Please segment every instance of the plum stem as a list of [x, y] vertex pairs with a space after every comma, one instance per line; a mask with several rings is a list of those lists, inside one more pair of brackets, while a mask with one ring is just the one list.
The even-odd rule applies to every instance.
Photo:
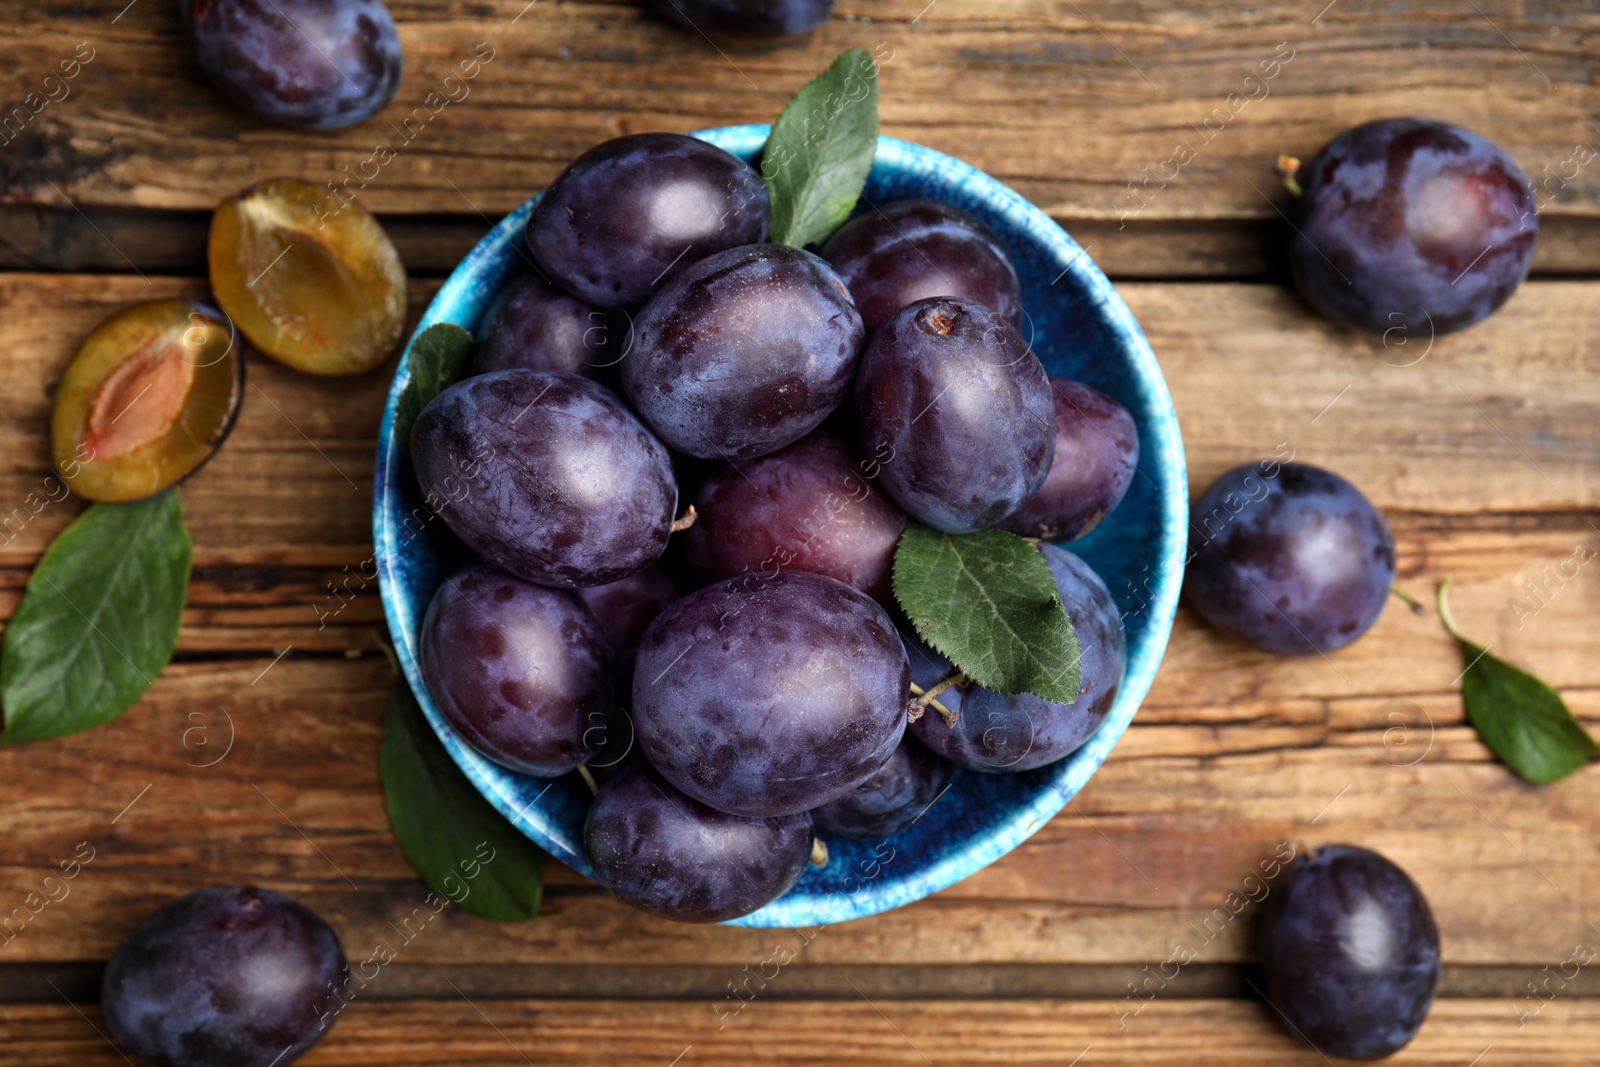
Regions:
[[1424, 606], [1416, 599], [1396, 585], [1392, 585], [1390, 589], [1391, 594], [1410, 606], [1411, 611], [1417, 615], [1422, 615], [1426, 612]]
[[1285, 154], [1279, 154], [1276, 167], [1277, 172], [1285, 188], [1293, 195], [1298, 198], [1304, 196], [1304, 189], [1298, 180], [1298, 174], [1302, 166], [1301, 161], [1296, 157]]
[[820, 838], [814, 837], [811, 850], [810, 863], [817, 867], [826, 867], [829, 861], [829, 852], [826, 843]]
[[687, 509], [683, 516], [674, 521], [671, 527], [671, 533], [681, 532], [688, 529], [694, 525], [697, 519], [697, 513], [695, 507], [691, 504]]
[[932, 707], [939, 712], [948, 727], [953, 727], [957, 720], [957, 713], [936, 699], [939, 695], [952, 687], [966, 683], [969, 679], [964, 673], [957, 671], [930, 688], [924, 689], [912, 682], [911, 689], [917, 698], [912, 703], [914, 707], [926, 708]]
[[1453, 584], [1453, 575], [1446, 574], [1438, 586], [1436, 597], [1438, 609], [1441, 620], [1447, 631], [1459, 642], [1471, 644], [1458, 627], [1449, 609], [1447, 597], [1448, 591]]
[[585, 764], [579, 764], [575, 769], [587, 786], [592, 795], [597, 794], [599, 787], [590, 769]]

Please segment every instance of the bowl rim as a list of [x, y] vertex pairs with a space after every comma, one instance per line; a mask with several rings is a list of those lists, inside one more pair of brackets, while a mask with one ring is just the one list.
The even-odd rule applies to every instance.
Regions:
[[[880, 135], [874, 165], [937, 171], [943, 180], [970, 183], [980, 189], [986, 204], [1052, 253], [1093, 301], [1156, 415], [1144, 428], [1158, 447], [1151, 461], [1158, 464], [1164, 481], [1156, 484], [1160, 526], [1156, 581], [1142, 612], [1149, 615], [1145, 636], [1130, 652], [1120, 693], [1101, 728], [1079, 750], [1057, 764], [1058, 774], [1000, 819], [906, 877], [867, 887], [868, 893], [789, 893], [728, 925], [770, 928], [813, 926], [879, 914], [938, 892], [985, 868], [1027, 840], [1065, 806], [1100, 767], [1125, 732], [1153, 682], [1172, 632], [1185, 560], [1189, 507], [1186, 462], [1173, 400], [1153, 350], [1129, 308], [1107, 278], [1065, 230], [1009, 186], [962, 161], [922, 145]], [[493, 226], [451, 272], [415, 326], [396, 365], [380, 427], [374, 483], [373, 532], [380, 598], [403, 676], [443, 746], [477, 791], [518, 829], [555, 858], [592, 878], [587, 858], [567, 845], [564, 834], [536, 807], [538, 798], [521, 805], [500, 791], [489, 775], [502, 772], [457, 737], [432, 701], [422, 680], [414, 642], [426, 606], [406, 604], [395, 568], [401, 555], [393, 494], [407, 476], [406, 462], [393, 437], [397, 400], [410, 380], [409, 355], [417, 337], [432, 324], [453, 321], [449, 308], [469, 295], [476, 276], [518, 241], [540, 193], [535, 194]], [[753, 124], [699, 130], [689, 135], [750, 159], [766, 141], [771, 125]]]

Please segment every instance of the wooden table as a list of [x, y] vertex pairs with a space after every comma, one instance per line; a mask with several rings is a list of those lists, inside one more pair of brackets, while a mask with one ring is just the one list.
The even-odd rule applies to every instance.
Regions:
[[[1600, 141], [1600, 13], [1593, 4], [1495, 0], [1214, 4], [1116, 0], [849, 0], [809, 42], [721, 52], [625, 0], [396, 0], [408, 73], [386, 114], [342, 134], [310, 135], [269, 128], [225, 107], [192, 67], [169, 0], [91, 0], [52, 8], [18, 2], [0, 20], [8, 110], [86, 41], [94, 56], [56, 99], [0, 147], [0, 517], [43, 484], [51, 385], [86, 332], [127, 303], [204, 291], [204, 229], [217, 199], [264, 176], [335, 180], [387, 140], [401, 149], [360, 195], [392, 232], [413, 275], [412, 315], [485, 229], [591, 143], [620, 133], [765, 121], [842, 47], [884, 45], [882, 129], [972, 161], [1048, 209], [1116, 280], [1160, 356], [1176, 401], [1196, 488], [1230, 466], [1287, 447], [1354, 480], [1388, 516], [1399, 544], [1401, 585], [1423, 598], [1446, 572], [1456, 577], [1455, 614], [1473, 635], [1557, 685], [1577, 714], [1600, 726], [1600, 579], [1591, 567], [1534, 601], [1525, 588], [1600, 536], [1600, 164], [1578, 165]], [[395, 930], [424, 895], [391, 839], [378, 787], [377, 746], [391, 675], [374, 642], [384, 629], [376, 588], [356, 577], [368, 556], [374, 441], [389, 368], [351, 380], [316, 380], [254, 357], [244, 412], [226, 448], [182, 490], [196, 561], [178, 657], [136, 708], [114, 724], [61, 741], [0, 748], [0, 912], [16, 906], [82, 841], [95, 851], [80, 877], [0, 949], [0, 1062], [119, 1065], [95, 1009], [101, 964], [142, 915], [200, 885], [249, 881], [293, 894], [331, 920], [353, 958], [398, 943], [398, 957], [303, 1063], [336, 1064], [1321, 1064], [1286, 1035], [1254, 992], [1254, 912], [1206, 921], [1281, 842], [1354, 842], [1382, 850], [1417, 878], [1439, 918], [1445, 959], [1442, 996], [1399, 1064], [1592, 1064], [1600, 1054], [1600, 981], [1551, 977], [1577, 946], [1600, 946], [1600, 769], [1534, 789], [1494, 762], [1464, 720], [1455, 680], [1463, 664], [1438, 622], [1393, 605], [1368, 637], [1327, 660], [1280, 661], [1222, 640], [1181, 611], [1159, 679], [1114, 756], [1064, 813], [1003, 861], [930, 900], [810, 934], [668, 924], [643, 917], [552, 862], [542, 918], [502, 927], [450, 909], [409, 944]], [[1542, 228], [1533, 280], [1483, 326], [1401, 351], [1324, 325], [1286, 288], [1276, 153], [1309, 156], [1347, 125], [1403, 113], [1467, 124], [1508, 148], [1539, 186]], [[0, 615], [10, 615], [32, 563], [78, 508], [65, 502], [8, 527], [0, 543]], [[495, 59], [403, 148], [395, 128], [483, 41]], [[798, 959], [739, 1001], [729, 992], [781, 946], [805, 942]], [[1174, 174], [1178, 144], [1196, 154]], [[1194, 957], [1173, 976], [1179, 943]]]

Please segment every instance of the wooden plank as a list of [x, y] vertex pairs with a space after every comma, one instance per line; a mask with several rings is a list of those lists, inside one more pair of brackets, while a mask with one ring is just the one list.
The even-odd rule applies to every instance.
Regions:
[[[954, 1067], [967, 1064], [1111, 1067], [1259, 1065], [1263, 1067], [1324, 1067], [1330, 1061], [1288, 1035], [1264, 1004], [1239, 1001], [1152, 1001], [1134, 1018], [1118, 1003], [1054, 1001], [919, 1003], [859, 1000], [854, 1003], [751, 1002], [735, 1020], [722, 1019], [711, 1004], [544, 1001], [363, 1002], [358, 996], [319, 1043], [298, 1063], [313, 1065], [546, 1065], [606, 1063], [626, 1067], [771, 1064], [824, 1067], [845, 1063]], [[1388, 1062], [1400, 1067], [1462, 1067], [1467, 1064], [1559, 1067], [1592, 1063], [1592, 1050], [1600, 1039], [1600, 1004], [1559, 998], [1521, 1028], [1504, 1000], [1439, 1001], [1416, 1039]], [[105, 1035], [97, 1009], [58, 1004], [0, 1007], [0, 1039], [16, 1067], [113, 1065], [124, 1063]]]
[[[1590, 121], [1600, 104], [1591, 46], [1600, 18], [1593, 10], [1495, 5], [1460, 11], [1414, 0], [1372, 8], [1342, 3], [1319, 14], [1315, 5], [1144, 7], [1104, 0], [1076, 4], [1045, 0], [947, 0], [924, 12], [925, 0], [886, 0], [858, 10], [848, 3], [811, 39], [769, 47], [716, 50], [641, 4], [591, 0], [526, 8], [523, 0], [393, 4], [408, 59], [406, 78], [394, 103], [374, 120], [346, 131], [314, 135], [277, 129], [227, 108], [193, 68], [174, 6], [100, 2], [66, 9], [33, 6], [0, 30], [0, 53], [15, 72], [13, 94], [24, 98], [84, 43], [95, 57], [19, 130], [0, 161], [0, 199], [12, 204], [101, 205], [207, 210], [222, 196], [267, 175], [295, 174], [317, 182], [373, 173], [360, 195], [377, 212], [502, 215], [597, 140], [623, 133], [770, 121], [788, 97], [845, 46], [864, 46], [884, 56], [883, 130], [959, 156], [998, 176], [1061, 220], [1274, 219], [1286, 196], [1275, 190], [1273, 163], [1280, 151], [1309, 156], [1342, 128], [1371, 119], [1414, 112], [1468, 125], [1504, 145], [1536, 180], [1548, 213], [1582, 219], [1600, 216], [1600, 174], [1580, 151], [1600, 137]], [[443, 82], [476, 54], [494, 56], [467, 81]], [[375, 165], [375, 143], [391, 148], [393, 161]], [[1600, 257], [1590, 246], [1583, 259], [1591, 271]]]
[[[86, 206], [0, 205], [0, 270], [125, 274], [131, 265], [146, 274], [204, 275], [210, 212]], [[1058, 220], [1111, 279], [1251, 279], [1276, 281], [1284, 277], [1284, 250], [1290, 227], [1284, 219], [1095, 219], [1058, 216]], [[410, 273], [423, 277], [447, 275], [490, 228], [491, 220], [475, 213], [463, 215], [383, 215], [379, 217]], [[1600, 266], [1593, 251], [1600, 240], [1600, 218], [1544, 213], [1532, 267], [1535, 278], [1593, 274]]]
[[[1016, 853], [933, 899], [881, 917], [827, 929], [804, 946], [805, 961], [835, 964], [1141, 963], [1164, 960], [1181, 939], [1208, 965], [1251, 960], [1250, 923], [1217, 920], [1216, 910], [1260, 862], [1286, 841], [1308, 846], [1341, 839], [1380, 848], [1412, 872], [1433, 902], [1451, 964], [1539, 966], [1565, 957], [1587, 931], [1600, 860], [1593, 846], [1600, 776], [1593, 768], [1547, 790], [1524, 786], [1493, 760], [1465, 722], [1454, 686], [1461, 658], [1435, 620], [1413, 616], [1396, 603], [1367, 638], [1326, 660], [1285, 661], [1227, 643], [1182, 611], [1162, 672], [1136, 723], [1079, 798]], [[166, 899], [205, 883], [249, 880], [307, 898], [357, 946], [386, 935], [423, 897], [389, 836], [378, 789], [376, 751], [390, 674], [376, 652], [353, 661], [306, 650], [370, 642], [376, 623], [335, 621], [336, 637], [319, 638], [314, 612], [302, 604], [302, 622], [262, 628], [283, 643], [251, 656], [176, 663], [120, 722], [69, 739], [0, 750], [0, 780], [8, 782], [0, 904], [18, 903], [82, 840], [99, 851], [63, 903], [52, 905], [0, 952], [0, 962], [104, 959], [136, 920]], [[1424, 592], [1446, 567], [1458, 576], [1455, 613], [1475, 635], [1559, 685], [1578, 715], [1600, 724], [1600, 680], [1592, 653], [1600, 634], [1594, 575], [1586, 570], [1525, 618], [1507, 605], [1526, 596], [1518, 577], [1565, 558], [1588, 525], [1546, 519], [1525, 528], [1484, 529], [1488, 521], [1427, 519], [1426, 554], [1403, 550], [1407, 585]], [[440, 921], [450, 933], [408, 948], [408, 963], [744, 963], [768, 957], [783, 933], [657, 923], [618, 904], [554, 863], [545, 920], [509, 929], [449, 911]], [[222, 627], [191, 611], [181, 654], [240, 644], [242, 608]], [[1425, 540], [1419, 525], [1399, 526], [1402, 548]], [[1399, 733], [1390, 713], [1405, 715], [1413, 729]], [[373, 610], [369, 592], [350, 611]]]
[[[1407, 367], [1426, 339], [1391, 346], [1328, 327], [1279, 287], [1236, 284], [1124, 284], [1120, 288], [1151, 339], [1175, 397], [1196, 492], [1227, 467], [1291, 448], [1298, 458], [1337, 470], [1363, 489], [1380, 508], [1452, 513], [1570, 511], [1600, 504], [1600, 485], [1591, 474], [1600, 455], [1600, 375], [1593, 374], [1593, 339], [1600, 336], [1600, 282], [1538, 282], [1526, 285], [1502, 312], [1470, 331], [1437, 339], [1425, 358]], [[215, 459], [183, 487], [199, 565], [357, 567], [370, 553], [369, 502], [375, 435], [390, 377], [387, 368], [338, 382], [310, 377], [252, 355], [247, 396], [238, 425]], [[0, 274], [0, 305], [28, 310], [0, 321], [0, 347], [12, 361], [0, 388], [0, 405], [10, 416], [0, 425], [0, 565], [29, 565], [76, 511], [73, 504], [48, 504], [48, 423], [52, 385], [84, 336], [104, 318], [133, 302], [176, 295], [204, 296], [205, 286], [193, 279]], [[419, 315], [437, 282], [415, 282], [411, 315]]]

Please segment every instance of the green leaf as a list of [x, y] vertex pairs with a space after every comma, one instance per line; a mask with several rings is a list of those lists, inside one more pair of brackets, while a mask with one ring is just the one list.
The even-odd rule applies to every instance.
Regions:
[[1081, 649], [1045, 559], [1034, 545], [1017, 535], [993, 529], [958, 535], [937, 531], [914, 521], [908, 524], [896, 550], [893, 578], [894, 593], [920, 637], [976, 683], [1002, 694], [1032, 693], [1056, 703], [1069, 704], [1078, 699]]
[[473, 914], [505, 923], [535, 919], [542, 895], [542, 856], [537, 847], [506, 820], [476, 790], [446, 752], [402, 679], [397, 682], [386, 718], [380, 756], [382, 786], [390, 822], [405, 857], [421, 880], [436, 892]]
[[1534, 783], [1546, 784], [1566, 778], [1600, 753], [1594, 740], [1570, 712], [1558, 692], [1540, 679], [1492, 655], [1460, 633], [1448, 609], [1447, 592], [1453, 580], [1447, 576], [1437, 591], [1441, 620], [1460, 646], [1466, 666], [1462, 676], [1462, 695], [1469, 719], [1488, 747], [1518, 775]]
[[796, 247], [821, 242], [849, 217], [861, 195], [875, 156], [878, 135], [876, 62], [868, 52], [858, 48], [844, 51], [825, 72], [801, 89], [783, 109], [764, 147], [761, 168], [772, 206], [771, 241]]
[[0, 698], [4, 708], [4, 742], [19, 742], [66, 736], [112, 720], [135, 704], [172, 657], [177, 644], [191, 561], [191, 546], [176, 489], [134, 504], [93, 504], [54, 540], [32, 573], [22, 600], [6, 629], [0, 659]]
[[403, 450], [409, 455], [412, 426], [417, 416], [438, 394], [460, 379], [464, 374], [473, 341], [472, 333], [453, 323], [436, 323], [425, 330], [413, 343], [408, 357], [410, 379], [397, 404], [393, 430]]

